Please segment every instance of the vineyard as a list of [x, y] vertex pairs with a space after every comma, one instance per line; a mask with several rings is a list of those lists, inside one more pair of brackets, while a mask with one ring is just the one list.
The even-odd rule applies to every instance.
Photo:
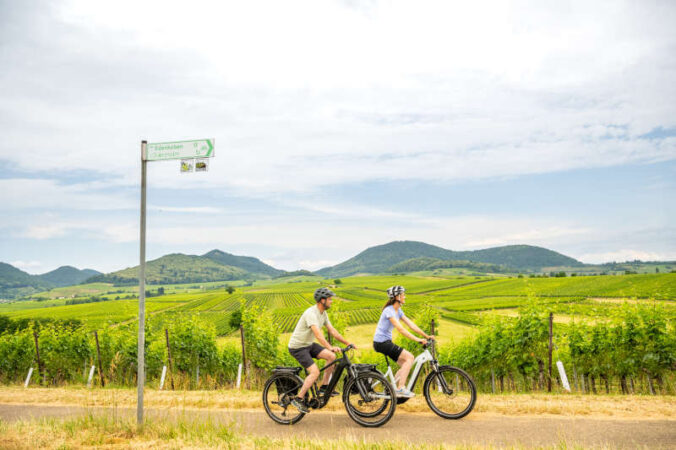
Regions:
[[[373, 276], [343, 278], [339, 283], [317, 277], [296, 277], [285, 280], [265, 280], [238, 287], [230, 294], [225, 288], [185, 290], [146, 298], [149, 335], [149, 374], [155, 376], [164, 358], [162, 329], [179, 330], [183, 324], [207, 330], [206, 343], [219, 336], [238, 336], [231, 319], [234, 312], [253, 309], [270, 320], [268, 338], [291, 332], [305, 309], [314, 304], [313, 293], [317, 287], [329, 285], [338, 295], [330, 314], [334, 321], [348, 327], [376, 324], [386, 298], [385, 289], [395, 283], [407, 287], [406, 314], [416, 320], [429, 320], [429, 311], [435, 311], [436, 316], [477, 330], [479, 338], [450, 347], [440, 341], [445, 357], [472, 370], [484, 388], [489, 378], [516, 390], [539, 388], [542, 380], [539, 358], [523, 360], [525, 353], [537, 355], [538, 344], [522, 339], [533, 351], [515, 349], [513, 343], [503, 342], [493, 349], [494, 338], [485, 338], [488, 329], [498, 329], [504, 336], [515, 336], [514, 327], [521, 323], [524, 309], [540, 315], [532, 322], [545, 323], [544, 314], [555, 313], [559, 357], [580, 372], [579, 378], [595, 389], [597, 381], [608, 379], [608, 390], [619, 390], [622, 383], [638, 383], [645, 392], [661, 390], [661, 384], [669, 386], [673, 371], [674, 350], [668, 337], [673, 336], [676, 317], [676, 274], [646, 274], [640, 275], [551, 278]], [[83, 333], [79, 338], [71, 336], [63, 340], [79, 346], [76, 352], [79, 362], [71, 364], [60, 357], [46, 358], [56, 369], [51, 379], [57, 382], [82, 378], [82, 368], [93, 359], [91, 332], [98, 329], [106, 352], [107, 364], [126, 368], [109, 369], [111, 378], [123, 384], [131, 383], [138, 302], [135, 298], [116, 298], [106, 293], [96, 302], [66, 305], [66, 300], [35, 300], [0, 304], [0, 327], [2, 316], [18, 325], [0, 335], [0, 346], [12, 347], [0, 356], [15, 362], [0, 366], [0, 380], [15, 380], [34, 359], [31, 333], [31, 321], [59, 323], [74, 320], [82, 325], [76, 330], [55, 328], [48, 333]], [[658, 363], [649, 367], [636, 355], [631, 356], [631, 376], [622, 381], [622, 373], [593, 367], [585, 358], [587, 353], [605, 354], [618, 347], [617, 341], [602, 352], [594, 339], [603, 333], [620, 336], [619, 323], [626, 320], [643, 321], [642, 330], [649, 329], [648, 321], [627, 313], [627, 307], [648, 308], [659, 312], [661, 330], [658, 335], [665, 347], [656, 352]], [[214, 379], [224, 380], [233, 373], [231, 363], [238, 359], [236, 347], [227, 347], [227, 358], [215, 343], [202, 353], [187, 357], [185, 373], [192, 373], [188, 366], [199, 364], [203, 373], [213, 373]], [[294, 363], [280, 350], [278, 363]], [[177, 342], [177, 347], [188, 351], [196, 345]], [[57, 352], [59, 345], [45, 346], [45, 353]], [[586, 344], [582, 345], [571, 340], [576, 332]], [[541, 337], [541, 327], [528, 332]], [[365, 349], [363, 359], [372, 358], [370, 351]], [[184, 340], [195, 331], [184, 330]], [[486, 351], [497, 356], [485, 358]], [[15, 346], [28, 346], [20, 352]], [[647, 380], [645, 370], [651, 371]]]

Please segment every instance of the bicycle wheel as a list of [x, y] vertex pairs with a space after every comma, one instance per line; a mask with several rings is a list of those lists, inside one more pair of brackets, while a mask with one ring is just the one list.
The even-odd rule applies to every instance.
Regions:
[[[370, 372], [363, 372], [358, 374], [356, 378], [350, 379], [346, 383], [343, 399], [347, 413], [352, 419], [360, 425], [366, 427], [378, 427], [383, 425], [389, 421], [395, 412], [396, 406], [396, 401], [390, 401], [395, 398], [394, 390], [384, 377], [378, 373]], [[365, 400], [359, 392], [358, 385], [359, 383], [364, 390], [366, 395]]]
[[459, 419], [470, 413], [474, 406], [476, 401], [476, 388], [474, 383], [470, 376], [461, 369], [450, 366], [440, 366], [438, 372], [433, 371], [427, 377], [424, 384], [423, 390], [425, 398], [430, 408], [439, 416], [448, 419]]
[[302, 379], [287, 374], [273, 375], [266, 383], [263, 390], [262, 398], [265, 410], [271, 419], [280, 424], [294, 424], [301, 420], [305, 415], [290, 404], [291, 400], [297, 393], [302, 385]]

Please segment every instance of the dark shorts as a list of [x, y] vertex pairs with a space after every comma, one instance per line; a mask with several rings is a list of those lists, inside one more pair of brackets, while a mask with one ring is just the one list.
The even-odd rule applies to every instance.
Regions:
[[390, 340], [382, 342], [373, 342], [373, 346], [376, 351], [383, 354], [387, 356], [396, 362], [404, 349], [395, 344]]
[[303, 368], [307, 369], [315, 363], [313, 359], [318, 357], [319, 353], [325, 349], [324, 347], [314, 342], [312, 345], [295, 349], [288, 348], [290, 354], [301, 364]]

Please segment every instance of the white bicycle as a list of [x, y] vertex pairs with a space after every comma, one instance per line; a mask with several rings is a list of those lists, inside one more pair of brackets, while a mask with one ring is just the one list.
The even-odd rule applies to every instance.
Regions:
[[[449, 365], [440, 366], [436, 358], [435, 345], [434, 339], [429, 339], [427, 345], [423, 345], [424, 351], [415, 358], [413, 369], [405, 388], [412, 392], [425, 363], [430, 363], [431, 370], [425, 379], [423, 387], [423, 393], [430, 408], [439, 416], [448, 419], [460, 419], [471, 412], [476, 402], [476, 386], [470, 376], [463, 370]], [[385, 357], [388, 367], [384, 375], [396, 391], [398, 379], [395, 377], [389, 362], [389, 358]], [[405, 402], [410, 398], [400, 397], [396, 399], [398, 404]]]

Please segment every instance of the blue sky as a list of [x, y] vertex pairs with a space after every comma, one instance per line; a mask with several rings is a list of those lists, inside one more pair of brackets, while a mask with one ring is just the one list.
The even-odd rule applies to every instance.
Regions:
[[33, 2], [0, 4], [0, 119], [0, 203], [0, 260], [37, 274], [65, 264], [110, 271], [138, 264], [139, 149], [142, 138], [154, 142], [210, 137], [216, 139], [216, 155], [207, 174], [179, 174], [177, 161], [149, 163], [148, 259], [174, 252], [201, 254], [214, 248], [257, 257], [282, 269], [316, 269], [343, 261], [370, 246], [403, 239], [419, 240], [458, 251], [510, 244], [541, 245], [590, 263], [636, 259], [676, 259], [676, 70], [676, 9], [671, 2], [543, 3], [476, 2], [462, 6], [441, 2], [254, 2], [220, 5], [197, 1], [188, 8], [162, 2]]

